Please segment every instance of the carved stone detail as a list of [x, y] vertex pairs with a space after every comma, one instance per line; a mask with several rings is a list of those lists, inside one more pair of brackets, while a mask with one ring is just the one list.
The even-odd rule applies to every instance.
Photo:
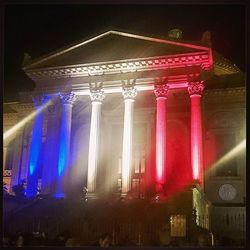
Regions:
[[12, 175], [12, 170], [3, 170], [3, 177], [11, 177]]
[[204, 88], [205, 88], [203, 84], [203, 81], [199, 81], [195, 82], [189, 82], [188, 86], [187, 88], [190, 96], [193, 95], [202, 95], [203, 93]]
[[62, 104], [67, 104], [74, 105], [72, 104], [76, 101], [77, 97], [74, 93], [70, 92], [71, 93], [60, 93], [60, 98], [62, 102]]
[[27, 70], [26, 73], [31, 79], [51, 78], [55, 79], [62, 78], [75, 77], [96, 75], [117, 74], [128, 72], [141, 71], [139, 70], [153, 71], [156, 69], [169, 69], [171, 66], [176, 64], [185, 66], [190, 64], [190, 62], [195, 62], [196, 64], [203, 65], [205, 70], [211, 69], [210, 55], [207, 53], [201, 52], [203, 53], [193, 55], [185, 56], [181, 54], [180, 55], [159, 57], [157, 58], [144, 59], [132, 60], [125, 60], [121, 62], [117, 63], [112, 63], [108, 62], [95, 64], [90, 66], [84, 65], [78, 65], [70, 66], [66, 68], [62, 68], [58, 67], [53, 69], [41, 70]]
[[122, 92], [124, 99], [134, 99], [136, 97], [137, 93], [137, 89], [135, 87], [135, 79], [131, 79], [129, 80], [123, 81], [123, 90]]
[[104, 91], [102, 89], [99, 89], [95, 90], [91, 90], [90, 93], [90, 97], [92, 102], [102, 102], [104, 100], [105, 96]]
[[56, 106], [54, 105], [49, 105], [48, 108], [48, 113], [52, 115], [53, 114], [55, 114], [56, 108]]
[[167, 98], [167, 94], [169, 89], [169, 86], [166, 84], [158, 85], [160, 84], [155, 84], [154, 87], [154, 92], [157, 98], [159, 97], [163, 97]]
[[95, 83], [91, 83], [90, 86], [90, 98], [92, 102], [102, 102], [104, 100], [105, 96], [104, 92], [102, 88], [102, 82], [97, 82]]
[[46, 103], [50, 100], [50, 97], [48, 95], [44, 94], [40, 95], [41, 94], [34, 94], [32, 97], [33, 102], [35, 107], [38, 107]]
[[122, 93], [123, 93], [124, 100], [125, 99], [133, 99], [135, 98], [137, 94], [137, 90], [133, 87], [126, 87], [127, 88], [124, 88]]

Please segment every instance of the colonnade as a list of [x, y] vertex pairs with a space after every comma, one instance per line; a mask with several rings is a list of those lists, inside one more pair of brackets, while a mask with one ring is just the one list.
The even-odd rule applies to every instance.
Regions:
[[[161, 192], [166, 182], [166, 178], [168, 174], [166, 145], [168, 138], [166, 126], [167, 120], [167, 98], [170, 87], [167, 82], [161, 82], [163, 83], [154, 85], [154, 91], [156, 98], [156, 172], [155, 180], [157, 192]], [[99, 142], [101, 130], [100, 126], [101, 116], [101, 109], [102, 103], [105, 97], [101, 82], [90, 87], [91, 111], [90, 136], [89, 139], [88, 165], [87, 184], [88, 196], [96, 197], [97, 185], [97, 175], [99, 164], [98, 160], [99, 152]], [[136, 98], [137, 92], [135, 80], [127, 80], [123, 82], [122, 92], [124, 101], [123, 147], [122, 150], [122, 196], [126, 196], [131, 187], [132, 154], [133, 152], [133, 123], [134, 103]], [[70, 135], [71, 131], [72, 108], [73, 104], [76, 99], [76, 95], [71, 92], [66, 94], [61, 94], [62, 109], [60, 129], [58, 160], [56, 178], [56, 186], [54, 192], [56, 197], [64, 197], [65, 193], [65, 184], [69, 170]], [[201, 98], [204, 88], [203, 81], [188, 82], [187, 90], [190, 96], [191, 104], [191, 158], [193, 175], [193, 179], [202, 182], [203, 171], [202, 160], [202, 139], [201, 104]], [[28, 195], [31, 197], [35, 195], [34, 186], [37, 185], [37, 181], [36, 166], [35, 166], [38, 157], [35, 153], [30, 160], [29, 166], [28, 183]], [[36, 125], [37, 120], [42, 119], [40, 115], [35, 121], [33, 132], [33, 136], [38, 137], [32, 140], [32, 144], [35, 149], [39, 150], [41, 131], [42, 127]]]

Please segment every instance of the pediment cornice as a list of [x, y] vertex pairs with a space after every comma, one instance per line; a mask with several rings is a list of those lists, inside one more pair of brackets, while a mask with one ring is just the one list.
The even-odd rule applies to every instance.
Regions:
[[204, 70], [211, 70], [211, 59], [208, 52], [197, 52], [191, 53], [166, 56], [133, 59], [113, 61], [96, 63], [75, 65], [64, 66], [58, 67], [54, 67], [42, 69], [28, 70], [26, 72], [29, 77], [35, 81], [48, 78], [51, 79], [69, 78], [78, 77], [86, 77], [107, 75], [114, 74], [118, 74], [135, 72], [154, 71], [164, 69], [168, 69], [182, 67], [196, 66], [200, 66]]

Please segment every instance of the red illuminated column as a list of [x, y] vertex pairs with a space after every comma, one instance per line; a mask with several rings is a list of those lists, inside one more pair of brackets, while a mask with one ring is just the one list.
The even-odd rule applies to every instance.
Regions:
[[199, 181], [202, 185], [203, 167], [203, 156], [202, 147], [203, 149], [202, 140], [202, 130], [201, 109], [201, 98], [204, 88], [203, 82], [202, 81], [199, 81], [195, 82], [190, 82], [188, 86], [188, 90], [191, 100], [191, 157], [193, 176], [194, 181]]
[[166, 134], [166, 106], [167, 94], [169, 87], [168, 85], [164, 84], [162, 85], [155, 85], [155, 87], [154, 92], [156, 96], [157, 106], [156, 129], [156, 191], [158, 192], [162, 191], [163, 185], [165, 184], [166, 180], [166, 139], [167, 141]]
[[95, 198], [96, 196], [96, 182], [98, 165], [99, 147], [100, 128], [101, 112], [101, 106], [102, 102], [104, 99], [104, 92], [101, 87], [97, 87], [95, 88], [91, 88], [90, 91], [90, 96], [92, 103], [91, 119], [90, 130], [89, 146], [88, 165], [87, 185], [88, 193], [88, 197], [91, 198]]
[[124, 86], [123, 89], [124, 102], [125, 106], [124, 117], [123, 143], [122, 164], [122, 195], [125, 196], [130, 189], [131, 183], [131, 179], [132, 159], [133, 161], [132, 154], [133, 131], [133, 120], [134, 100], [135, 96], [136, 98], [137, 93], [136, 88], [135, 90], [133, 83], [132, 85]]

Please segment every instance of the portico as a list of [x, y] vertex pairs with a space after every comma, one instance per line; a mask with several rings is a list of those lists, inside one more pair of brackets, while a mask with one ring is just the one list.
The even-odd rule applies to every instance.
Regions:
[[[147, 177], [154, 186], [156, 194], [162, 192], [170, 177], [167, 161], [168, 157], [167, 147], [168, 135], [167, 127], [168, 113], [168, 94], [176, 90], [189, 92], [190, 98], [190, 130], [191, 140], [190, 144], [193, 180], [197, 181], [202, 184], [203, 159], [202, 152], [201, 99], [205, 83], [203, 80], [204, 72], [209, 72], [212, 66], [211, 48], [174, 41], [157, 39], [114, 31], [110, 31], [94, 38], [46, 57], [34, 61], [23, 68], [26, 74], [37, 83], [36, 93], [42, 94], [42, 89], [46, 88], [48, 94], [52, 96], [51, 102], [60, 106], [58, 113], [61, 120], [58, 145], [57, 162], [57, 169], [52, 171], [57, 176], [48, 178], [46, 182], [45, 192], [52, 190], [50, 187], [56, 178], [56, 186], [53, 191], [55, 196], [64, 197], [68, 183], [67, 178], [75, 165], [72, 159], [72, 144], [74, 139], [72, 135], [72, 114], [75, 104], [83, 98], [88, 97], [90, 108], [90, 119], [88, 141], [88, 154], [81, 168], [87, 161], [87, 169], [86, 184], [89, 198], [98, 197], [98, 179], [104, 165], [100, 157], [105, 143], [100, 144], [100, 138], [104, 136], [102, 126], [102, 107], [107, 96], [119, 96], [123, 115], [121, 123], [123, 129], [119, 132], [122, 139], [120, 152], [121, 156], [120, 167], [121, 195], [125, 197], [134, 187], [132, 177], [133, 173], [138, 174], [144, 167], [142, 159], [136, 164], [134, 158], [134, 126], [135, 122], [134, 115], [138, 95], [143, 96], [145, 92], [155, 94], [155, 120], [153, 121], [156, 125], [155, 134], [156, 141], [150, 145], [150, 149], [155, 148], [154, 164], [149, 164], [149, 155], [143, 156], [147, 162], [144, 177], [151, 172], [155, 174]], [[131, 50], [126, 53], [121, 49], [121, 55], [103, 54], [104, 48], [100, 49], [100, 45], [111, 46], [113, 39], [117, 40], [117, 45], [121, 46], [122, 41], [130, 45]], [[85, 58], [80, 59], [79, 55], [87, 51], [86, 43], [97, 50], [91, 62]], [[146, 50], [144, 46], [155, 46], [155, 51]], [[112, 148], [119, 147], [112, 140]], [[101, 61], [98, 55], [98, 50], [102, 54]], [[120, 179], [114, 176], [110, 179]], [[33, 131], [38, 128], [34, 125]], [[47, 117], [52, 120], [52, 115]], [[38, 177], [34, 180], [36, 184]], [[64, 62], [65, 57], [69, 58]], [[119, 176], [119, 171], [115, 174]]]

